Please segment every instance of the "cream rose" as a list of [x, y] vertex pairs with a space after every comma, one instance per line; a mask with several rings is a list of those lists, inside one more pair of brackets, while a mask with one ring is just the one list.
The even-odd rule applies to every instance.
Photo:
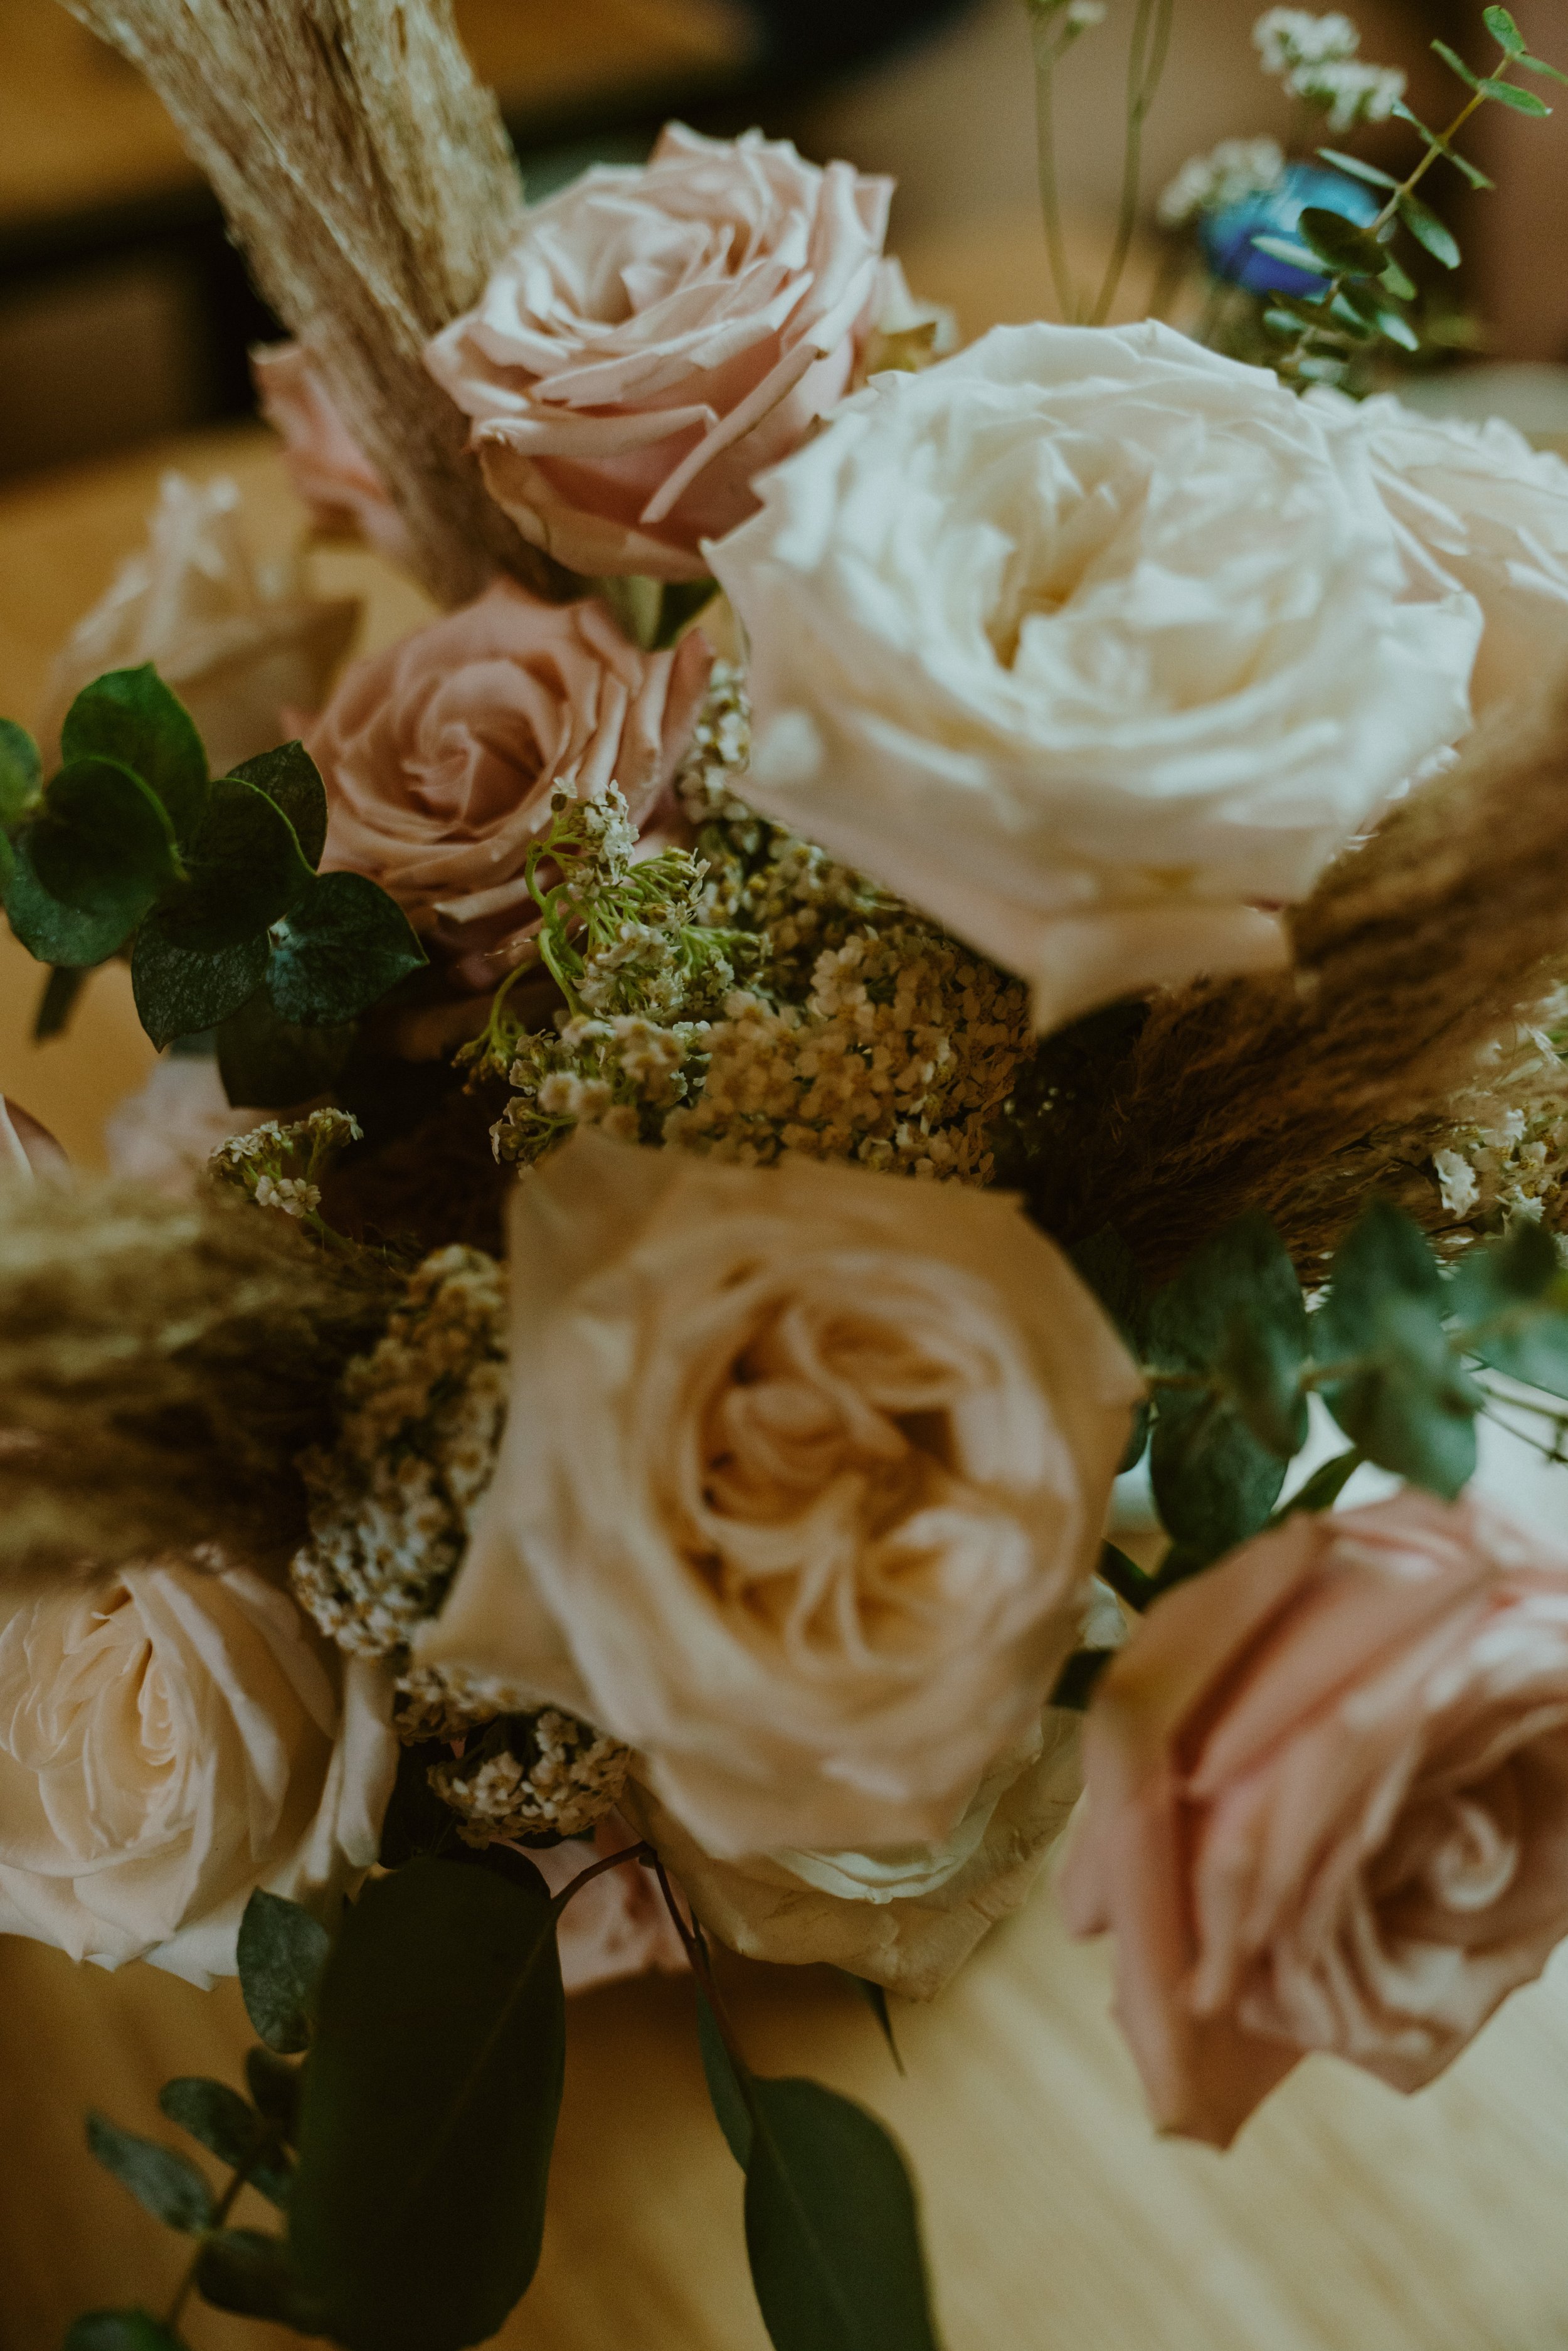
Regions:
[[688, 744], [713, 658], [705, 638], [690, 633], [675, 651], [645, 654], [629, 643], [601, 604], [545, 605], [509, 582], [498, 582], [477, 600], [350, 667], [304, 739], [326, 782], [330, 818], [322, 870], [353, 870], [379, 883], [475, 988], [509, 970], [538, 916], [526, 886], [525, 864], [559, 789], [586, 799], [618, 783], [637, 825], [653, 810]]
[[0, 1093], [0, 1180], [17, 1177], [27, 1181], [61, 1179], [68, 1176], [68, 1164], [66, 1154], [51, 1133], [17, 1103]]
[[412, 549], [407, 530], [378, 470], [355, 442], [314, 361], [299, 343], [284, 343], [254, 349], [250, 360], [263, 415], [282, 438], [284, 465], [296, 494], [309, 510], [314, 527], [326, 536], [360, 536], [394, 563], [409, 564]]
[[922, 374], [881, 377], [809, 445], [759, 483], [763, 511], [708, 552], [749, 634], [757, 747], [746, 793], [767, 812], [869, 872], [1030, 983], [1041, 1029], [1153, 984], [1280, 963], [1286, 943], [1270, 905], [1301, 898], [1330, 856], [1433, 752], [1462, 734], [1480, 613], [1464, 592], [1413, 601], [1364, 446], [1295, 400], [1269, 371], [1235, 364], [1152, 322], [1114, 329], [1007, 327]]
[[1320, 389], [1308, 401], [1364, 446], [1378, 489], [1396, 526], [1412, 581], [1418, 592], [1436, 598], [1463, 590], [1478, 602], [1485, 625], [1470, 688], [1476, 712], [1535, 687], [1568, 658], [1568, 466], [1560, 456], [1534, 450], [1521, 434], [1499, 418], [1481, 423], [1425, 416], [1387, 394], [1359, 403]]
[[222, 477], [202, 486], [172, 472], [163, 476], [144, 548], [125, 563], [104, 597], [77, 626], [53, 665], [41, 737], [57, 746], [60, 724], [78, 691], [109, 670], [152, 663], [188, 707], [204, 743], [214, 774], [221, 775], [286, 739], [285, 709], [319, 706], [351, 641], [361, 608], [356, 599], [318, 600], [306, 593], [296, 562], [258, 566], [246, 547], [236, 486]]
[[190, 1562], [129, 1566], [98, 1583], [12, 1600], [0, 1632], [0, 1927], [111, 1968], [140, 1957], [200, 1985], [234, 1970], [237, 1925], [248, 1896], [258, 1886], [318, 1908], [329, 1909], [373, 1862], [395, 1768], [389, 1670], [367, 1660], [344, 1661], [313, 1635], [289, 1597], [245, 1567], [210, 1568]]
[[814, 1163], [747, 1170], [580, 1134], [517, 1187], [512, 1213], [512, 1398], [497, 1470], [443, 1614], [416, 1641], [421, 1662], [467, 1666], [569, 1709], [637, 1750], [634, 1773], [706, 1853], [728, 1859], [775, 1850], [869, 1853], [949, 1837], [999, 1759], [1030, 1740], [1082, 1614], [1107, 1498], [1141, 1383], [1112, 1332], [1060, 1254], [1004, 1198]]
[[1541, 1543], [1473, 1499], [1449, 1506], [1409, 1490], [1375, 1507], [1321, 1518], [1301, 1514], [1158, 1602], [1098, 1687], [1085, 1733], [1086, 1794], [1061, 1884], [1069, 1920], [1079, 1933], [1115, 1930], [1118, 2009], [1159, 2126], [1223, 2145], [1305, 2051], [1333, 2051], [1408, 2092], [1441, 2073], [1510, 1991], [1535, 1977], [1568, 1928], [1568, 1550]]
[[737, 141], [713, 141], [674, 124], [664, 131], [646, 167], [597, 166], [532, 211], [475, 310], [454, 322], [427, 348], [426, 365], [470, 418], [488, 487], [525, 536], [567, 566], [589, 574], [639, 573], [674, 580], [704, 576], [703, 538], [726, 532], [755, 509], [752, 476], [792, 450], [843, 395], [878, 310], [879, 264], [893, 183], [863, 177], [841, 162], [821, 170], [754, 131]]

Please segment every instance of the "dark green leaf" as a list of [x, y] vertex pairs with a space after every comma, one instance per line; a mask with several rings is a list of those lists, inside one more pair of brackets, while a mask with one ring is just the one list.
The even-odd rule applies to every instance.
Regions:
[[914, 2193], [903, 2162], [887, 2132], [864, 2109], [809, 2080], [754, 2078], [751, 2085], [753, 2135], [745, 2199], [747, 2243], [758, 2300], [775, 2351], [936, 2351]]
[[172, 2148], [124, 2131], [98, 2113], [88, 2117], [87, 2135], [89, 2151], [152, 2215], [176, 2230], [197, 2234], [211, 2224], [213, 2204], [206, 2180], [193, 2164]]
[[418, 1860], [369, 1886], [346, 1917], [321, 1982], [319, 2029], [308, 2065], [290, 2226], [290, 2258], [304, 2288], [325, 2304], [331, 2335], [350, 2351], [455, 2351], [491, 2336], [528, 2286], [537, 2264], [564, 2064], [564, 2008], [551, 1904], [542, 1878], [514, 1857], [517, 1876], [438, 1860]]
[[45, 1042], [64, 1032], [85, 981], [85, 976], [81, 969], [62, 967], [51, 969], [40, 996], [35, 1017], [32, 1034], [35, 1043]]
[[1155, 1580], [1113, 1543], [1103, 1542], [1095, 1573], [1119, 1597], [1135, 1611], [1141, 1613], [1154, 1595]]
[[1459, 266], [1461, 256], [1457, 241], [1437, 215], [1413, 195], [1402, 194], [1398, 201], [1398, 215], [1404, 225], [1429, 254], [1447, 268], [1452, 269]]
[[158, 2100], [163, 2113], [234, 2169], [246, 2166], [247, 2179], [259, 2193], [281, 2209], [287, 2205], [290, 2183], [287, 2167], [277, 2159], [270, 2126], [243, 2096], [224, 2082], [205, 2077], [179, 2077], [164, 2085]]
[[187, 852], [191, 876], [188, 885], [159, 910], [172, 937], [187, 948], [210, 953], [245, 941], [279, 921], [314, 885], [314, 878], [287, 815], [267, 794], [235, 778], [212, 784], [203, 819]]
[[45, 891], [75, 912], [118, 921], [123, 936], [178, 872], [172, 833], [162, 805], [131, 769], [99, 758], [75, 761], [55, 776], [27, 837], [35, 872]]
[[1306, 207], [1296, 224], [1299, 235], [1320, 258], [1318, 266], [1326, 261], [1337, 274], [1377, 277], [1386, 265], [1386, 256], [1381, 242], [1368, 231], [1337, 213], [1320, 207]]
[[37, 798], [42, 785], [41, 761], [37, 747], [31, 736], [16, 723], [0, 717], [0, 826], [14, 823]]
[[1369, 184], [1392, 189], [1398, 184], [1391, 175], [1378, 167], [1363, 160], [1326, 147], [1317, 150], [1320, 156], [1336, 169]]
[[1494, 5], [1483, 8], [1483, 23], [1501, 47], [1511, 56], [1519, 57], [1524, 55], [1526, 44], [1512, 16], [1505, 7]]
[[1531, 117], [1542, 118], [1550, 116], [1552, 110], [1535, 92], [1500, 79], [1487, 78], [1476, 85], [1484, 96], [1502, 103], [1511, 110]]
[[1434, 53], [1472, 90], [1480, 89], [1484, 85], [1449, 46], [1438, 39], [1435, 39], [1429, 44]]
[[1415, 283], [1396, 260], [1391, 257], [1378, 283], [1385, 291], [1401, 299], [1410, 300], [1415, 298], [1417, 289]]
[[1284, 1503], [1270, 1523], [1277, 1525], [1297, 1512], [1318, 1512], [1332, 1509], [1345, 1485], [1364, 1459], [1359, 1448], [1353, 1447], [1332, 1458], [1304, 1481], [1301, 1487]]
[[186, 2351], [182, 2340], [143, 2310], [101, 2311], [87, 2314], [74, 2322], [66, 2338], [64, 2351]]
[[1161, 1396], [1151, 1451], [1151, 1479], [1161, 1520], [1173, 1536], [1213, 1560], [1265, 1524], [1283, 1484], [1286, 1465], [1218, 1400], [1167, 1392]]
[[141, 1026], [159, 1048], [180, 1037], [193, 1035], [220, 1026], [264, 984], [267, 967], [267, 944], [264, 932], [216, 952], [192, 948], [172, 934], [163, 908], [154, 909], [139, 930], [131, 961], [133, 994]]
[[1065, 1663], [1051, 1693], [1049, 1703], [1052, 1707], [1074, 1712], [1086, 1712], [1100, 1678], [1111, 1663], [1115, 1653], [1111, 1650], [1085, 1650], [1074, 1651]]
[[666, 582], [664, 588], [657, 630], [653, 642], [653, 650], [664, 650], [673, 645], [682, 632], [713, 600], [718, 591], [718, 582], [709, 577], [696, 580]]
[[33, 866], [29, 827], [19, 835], [15, 844], [14, 864], [6, 883], [5, 909], [12, 929], [20, 943], [36, 960], [52, 965], [82, 967], [99, 965], [122, 945], [131, 926], [117, 916], [89, 915], [73, 910], [51, 896], [44, 888]]
[[300, 2069], [264, 2047], [253, 2047], [246, 2052], [245, 2063], [247, 2085], [256, 2108], [287, 2145], [295, 2145], [298, 2102], [302, 2077]]
[[1443, 1329], [1445, 1290], [1436, 1261], [1421, 1230], [1387, 1201], [1373, 1199], [1335, 1257], [1330, 1291], [1315, 1322], [1316, 1357], [1326, 1369], [1344, 1363], [1346, 1376], [1323, 1387], [1324, 1398], [1339, 1425], [1369, 1460], [1446, 1498], [1456, 1496], [1473, 1473], [1476, 1449], [1474, 1417], [1481, 1395], [1466, 1376]]
[[318, 2305], [301, 2290], [289, 2266], [287, 2247], [281, 2239], [246, 2229], [227, 2229], [208, 2239], [199, 2253], [195, 2275], [197, 2288], [209, 2305], [231, 2313], [289, 2326], [300, 2334], [317, 2335], [325, 2331]]
[[366, 1012], [402, 977], [426, 962], [425, 955], [402, 911], [377, 884], [356, 873], [333, 872], [319, 877], [293, 908], [273, 956], [268, 976], [268, 993], [274, 1010], [286, 1021], [308, 1025], [345, 1023]]
[[358, 1033], [354, 1023], [298, 1026], [278, 1019], [264, 988], [259, 989], [219, 1027], [216, 1039], [218, 1067], [229, 1102], [247, 1107], [279, 1108], [295, 1105], [332, 1089], [348, 1063]]
[[301, 852], [313, 870], [319, 865], [326, 840], [329, 814], [326, 792], [319, 769], [300, 742], [294, 741], [246, 761], [232, 771], [233, 778], [260, 790], [282, 810], [293, 827]]
[[200, 737], [188, 713], [150, 664], [107, 674], [85, 688], [74, 701], [61, 728], [61, 753], [66, 761], [98, 756], [118, 761], [133, 770], [165, 809], [176, 837], [183, 845], [193, 838], [202, 813], [207, 789], [207, 766]]
[[249, 1898], [240, 1924], [237, 1947], [237, 1966], [243, 1999], [252, 2025], [269, 2049], [286, 2056], [309, 2046], [314, 1999], [331, 1940], [319, 1918], [300, 1906], [259, 1888]]
[[1470, 1250], [1460, 1261], [1450, 1281], [1449, 1297], [1461, 1327], [1456, 1343], [1489, 1367], [1558, 1396], [1568, 1396], [1568, 1283], [1554, 1238], [1544, 1226], [1527, 1218], [1516, 1218], [1504, 1242]]
[[744, 2171], [748, 2164], [752, 2139], [751, 2118], [733, 2065], [706, 1997], [699, 1985], [696, 1990], [699, 2049], [710, 2101], [724, 2137], [737, 2164]]
[[882, 1984], [847, 1971], [841, 1971], [871, 2011], [877, 2022], [897, 2072], [902, 2077], [905, 2070], [895, 2039], [889, 2011], [886, 1990]]

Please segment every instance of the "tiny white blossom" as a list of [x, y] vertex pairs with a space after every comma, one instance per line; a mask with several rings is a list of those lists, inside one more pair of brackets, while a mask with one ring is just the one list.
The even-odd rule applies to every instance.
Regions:
[[1286, 89], [1326, 111], [1330, 131], [1342, 134], [1359, 121], [1385, 121], [1404, 95], [1407, 79], [1403, 70], [1352, 61], [1331, 61], [1321, 64], [1304, 64], [1289, 74]]
[[254, 1196], [257, 1207], [276, 1208], [293, 1217], [300, 1217], [312, 1211], [319, 1206], [321, 1196], [319, 1187], [301, 1179], [263, 1176], [257, 1180]]
[[1339, 11], [1318, 16], [1309, 10], [1278, 6], [1268, 11], [1254, 23], [1253, 37], [1264, 72], [1282, 77], [1300, 66], [1321, 65], [1353, 57], [1359, 48], [1360, 34], [1354, 22]]
[[1446, 1149], [1436, 1152], [1433, 1156], [1433, 1167], [1437, 1177], [1443, 1204], [1448, 1213], [1458, 1219], [1467, 1217], [1480, 1198], [1480, 1189], [1474, 1171], [1468, 1161], [1456, 1151]]
[[1269, 136], [1250, 140], [1230, 139], [1219, 142], [1209, 153], [1189, 157], [1162, 193], [1155, 210], [1159, 224], [1169, 230], [1182, 227], [1205, 211], [1219, 210], [1275, 186], [1285, 168], [1285, 155], [1278, 141]]

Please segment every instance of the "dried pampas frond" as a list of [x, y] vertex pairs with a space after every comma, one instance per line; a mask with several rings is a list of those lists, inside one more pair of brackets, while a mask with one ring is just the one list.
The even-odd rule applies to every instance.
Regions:
[[402, 1283], [368, 1255], [329, 1256], [311, 1248], [285, 1217], [212, 1196], [177, 1203], [122, 1184], [54, 1186], [10, 1182], [0, 1188], [0, 1582], [92, 1570], [210, 1541], [267, 1562], [287, 1558], [305, 1532], [304, 1496], [293, 1462], [300, 1448], [332, 1434], [337, 1384], [347, 1360], [375, 1342]]
[[[1510, 711], [1477, 733], [1455, 766], [1397, 806], [1370, 841], [1343, 856], [1292, 919], [1297, 967], [1288, 974], [1199, 985], [1157, 1000], [1116, 1075], [1063, 1103], [1037, 1211], [1050, 1230], [1075, 1238], [1110, 1223], [1154, 1279], [1167, 1276], [1214, 1228], [1249, 1208], [1262, 1208], [1307, 1270], [1337, 1242], [1379, 1172], [1440, 1148], [1455, 1128], [1454, 1097], [1474, 1083], [1479, 1057], [1547, 990], [1568, 956], [1568, 681], [1560, 681], [1531, 708]], [[1416, 1202], [1433, 1226], [1454, 1222], [1435, 1182]]]
[[557, 575], [490, 500], [466, 448], [467, 422], [422, 366], [423, 345], [477, 299], [519, 216], [521, 187], [496, 99], [476, 81], [455, 30], [450, 0], [65, 0], [75, 16], [134, 64], [156, 89], [214, 189], [266, 298], [316, 359], [355, 437], [380, 471], [408, 528], [424, 583], [444, 603], [465, 601], [497, 565], [545, 593]]

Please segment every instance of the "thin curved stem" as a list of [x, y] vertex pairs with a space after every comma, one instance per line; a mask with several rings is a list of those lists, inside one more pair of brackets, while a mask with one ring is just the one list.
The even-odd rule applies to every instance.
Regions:
[[609, 1871], [632, 1862], [650, 1864], [654, 1861], [653, 1848], [646, 1843], [641, 1843], [607, 1856], [601, 1857], [576, 1876], [552, 1900], [551, 1908], [558, 1917], [573, 1896], [591, 1882]]
[[1114, 301], [1135, 231], [1142, 175], [1143, 127], [1155, 99], [1168, 52], [1175, 0], [1139, 0], [1128, 59], [1127, 104], [1121, 194], [1115, 241], [1090, 319], [1092, 325], [1103, 324]]

